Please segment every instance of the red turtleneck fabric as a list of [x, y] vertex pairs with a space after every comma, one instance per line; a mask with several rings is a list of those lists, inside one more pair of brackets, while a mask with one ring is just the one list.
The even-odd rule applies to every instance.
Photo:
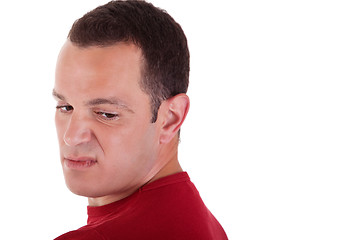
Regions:
[[204, 204], [197, 190], [186, 172], [182, 172], [159, 179], [144, 186], [130, 196], [119, 201], [106, 205], [98, 207], [88, 207], [88, 221], [87, 225], [77, 230], [66, 233], [55, 239], [62, 240], [68, 239], [75, 240], [109, 240], [111, 239], [130, 240], [154, 239], [159, 240], [163, 239], [180, 240], [219, 240], [228, 239], [222, 227]]

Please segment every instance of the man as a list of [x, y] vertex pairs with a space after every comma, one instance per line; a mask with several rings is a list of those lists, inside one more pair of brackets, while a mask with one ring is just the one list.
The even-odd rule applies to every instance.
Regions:
[[66, 233], [55, 239], [224, 239], [228, 239], [221, 226], [203, 203], [195, 187], [179, 164], [177, 154], [180, 128], [189, 110], [189, 99], [186, 94], [189, 74], [189, 55], [186, 38], [180, 26], [165, 12], [144, 1], [112, 1], [91, 11], [75, 22], [61, 51], [57, 63], [55, 85], [53, 94], [57, 101], [56, 124], [60, 150], [60, 157], [67, 186], [73, 193], [88, 197], [88, 224], [77, 230]]

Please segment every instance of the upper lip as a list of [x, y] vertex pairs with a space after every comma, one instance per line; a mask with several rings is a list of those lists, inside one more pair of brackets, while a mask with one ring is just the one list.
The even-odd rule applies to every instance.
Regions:
[[63, 158], [69, 160], [74, 161], [92, 161], [96, 162], [96, 159], [92, 157], [82, 156], [67, 156]]

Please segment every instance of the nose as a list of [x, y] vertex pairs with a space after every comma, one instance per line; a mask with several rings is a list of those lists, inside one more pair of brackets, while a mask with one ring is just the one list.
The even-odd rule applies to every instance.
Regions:
[[74, 146], [90, 142], [92, 137], [92, 132], [85, 120], [80, 118], [74, 114], [73, 114], [69, 120], [67, 128], [64, 134], [63, 139], [66, 145], [70, 146]]

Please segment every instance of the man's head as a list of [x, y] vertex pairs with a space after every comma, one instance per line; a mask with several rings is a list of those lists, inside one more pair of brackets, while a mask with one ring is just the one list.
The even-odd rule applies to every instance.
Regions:
[[178, 94], [187, 92], [189, 80], [189, 54], [186, 37], [179, 24], [175, 22], [173, 18], [164, 11], [155, 7], [151, 4], [144, 1], [112, 1], [91, 11], [75, 22], [70, 30], [68, 38], [75, 45], [79, 47], [88, 47], [92, 46], [103, 47], [110, 46], [120, 42], [132, 43], [141, 49], [142, 55], [142, 76], [140, 85], [145, 92], [151, 97], [152, 111], [153, 115], [152, 122], [155, 122], [157, 118], [157, 111], [162, 101]]
[[189, 108], [189, 100], [185, 93], [188, 85], [189, 65], [189, 55], [185, 37], [179, 25], [166, 13], [145, 2], [135, 2], [113, 1], [88, 13], [74, 23], [66, 42], [59, 55], [56, 71], [55, 85], [53, 94], [57, 100], [56, 124], [62, 164], [66, 182], [70, 190], [77, 194], [93, 198], [102, 198], [102, 203], [110, 202], [128, 195], [147, 182], [161, 175], [165, 175], [180, 169], [177, 160], [177, 134]]

